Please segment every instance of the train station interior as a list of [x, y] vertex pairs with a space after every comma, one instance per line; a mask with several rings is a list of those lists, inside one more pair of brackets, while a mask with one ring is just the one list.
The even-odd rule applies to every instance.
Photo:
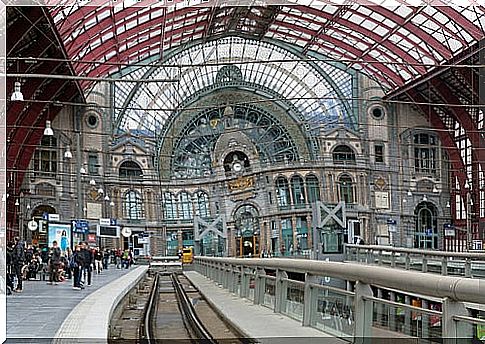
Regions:
[[[366, 337], [426, 339], [433, 343], [444, 337], [485, 340], [485, 299], [482, 282], [485, 277], [485, 12], [482, 1], [327, 1], [87, 0], [3, 7], [6, 102], [0, 172], [4, 174], [0, 219], [6, 241], [45, 252], [49, 265], [58, 242], [68, 276], [77, 273], [74, 282], [52, 280], [52, 269], [36, 272], [7, 299], [7, 336], [12, 344], [24, 338], [128, 338], [147, 329], [138, 323], [157, 302], [155, 328], [165, 325], [156, 290], [185, 290], [188, 308], [218, 308], [219, 317], [233, 323], [236, 337], [261, 338], [294, 337], [360, 343]], [[87, 268], [67, 259], [76, 249], [99, 250], [101, 257]], [[178, 283], [167, 269], [183, 267], [184, 275]], [[97, 312], [98, 325], [92, 327], [90, 312]], [[64, 306], [48, 304], [56, 297], [63, 298]], [[45, 325], [52, 308], [58, 311]]]
[[334, 5], [311, 1], [309, 5], [294, 3], [258, 6], [242, 3], [238, 6], [179, 3], [171, 5], [126, 1], [118, 3], [87, 4], [6, 8], [7, 39], [6, 222], [7, 241], [17, 236], [35, 245], [48, 245], [49, 224], [70, 225], [73, 243], [85, 240], [108, 247], [132, 248], [140, 255], [174, 255], [181, 247], [193, 247], [198, 254], [216, 256], [312, 256], [340, 251], [344, 242], [451, 251], [482, 250], [485, 226], [484, 117], [482, 109], [484, 13], [480, 6], [414, 6], [405, 3], [392, 6]]

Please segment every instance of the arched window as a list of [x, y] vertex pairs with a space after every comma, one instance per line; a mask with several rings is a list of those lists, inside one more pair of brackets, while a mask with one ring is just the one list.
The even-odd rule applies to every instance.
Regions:
[[57, 139], [52, 136], [43, 136], [42, 140], [40, 145], [35, 152], [34, 157], [34, 164], [33, 168], [36, 174], [41, 175], [45, 175], [50, 176], [54, 175], [57, 171]]
[[174, 194], [170, 192], [166, 192], [163, 194], [164, 210], [165, 219], [169, 220], [173, 220], [177, 218], [177, 206]]
[[197, 204], [196, 208], [199, 216], [203, 218], [206, 218], [210, 216], [209, 209], [209, 202], [207, 193], [203, 192], [204, 191], [200, 191], [198, 192], [197, 193]]
[[187, 220], [193, 219], [193, 211], [192, 207], [191, 196], [186, 192], [180, 192], [178, 198], [178, 207], [179, 205], [178, 211], [179, 215], [182, 219]]
[[355, 160], [356, 160], [354, 151], [348, 146], [346, 145], [339, 145], [334, 149], [333, 154], [333, 162], [336, 164], [344, 164], [348, 163], [355, 164]]
[[310, 175], [306, 177], [307, 193], [308, 197], [308, 201], [309, 203], [313, 203], [321, 200], [320, 194], [319, 183], [318, 178], [314, 175]]
[[436, 173], [437, 149], [437, 140], [435, 136], [425, 133], [414, 134], [414, 159], [415, 171], [418, 173], [428, 173], [432, 174]]
[[289, 209], [290, 203], [290, 197], [288, 181], [283, 177], [278, 177], [276, 181], [276, 191], [279, 209], [281, 210], [285, 209]]
[[347, 175], [343, 175], [339, 177], [340, 193], [340, 201], [344, 201], [346, 203], [353, 203], [355, 202], [354, 197], [353, 186], [353, 182], [351, 177]]
[[436, 208], [432, 203], [426, 202], [420, 202], [417, 206], [415, 210], [416, 222], [414, 248], [433, 249], [438, 249], [438, 241], [437, 218], [437, 212]]
[[121, 165], [119, 169], [119, 177], [122, 178], [140, 178], [142, 175], [142, 171], [140, 167], [136, 162], [132, 161], [126, 161], [121, 164]]
[[299, 208], [300, 207], [304, 207], [306, 200], [304, 188], [304, 184], [303, 179], [299, 176], [293, 176], [291, 179], [291, 184], [293, 200], [295, 207]]
[[142, 198], [139, 192], [134, 190], [129, 190], [125, 195], [125, 216], [129, 219], [135, 220], [143, 218], [142, 217]]

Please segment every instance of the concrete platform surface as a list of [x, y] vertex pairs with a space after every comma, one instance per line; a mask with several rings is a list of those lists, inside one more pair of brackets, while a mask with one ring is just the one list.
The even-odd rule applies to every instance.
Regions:
[[6, 324], [7, 332], [7, 339], [6, 343], [50, 343], [61, 325], [75, 306], [81, 302], [84, 298], [104, 286], [124, 275], [132, 271], [132, 268], [128, 270], [124, 269], [117, 269], [111, 265], [108, 270], [104, 270], [101, 274], [93, 274], [92, 286], [84, 288], [84, 290], [78, 291], [72, 289], [72, 280], [68, 280], [57, 285], [49, 285], [44, 281], [24, 281], [24, 289], [22, 293], [17, 293], [7, 296]]
[[223, 317], [230, 320], [234, 326], [249, 337], [254, 339], [261, 343], [295, 344], [300, 343], [310, 344], [315, 343], [336, 344], [349, 343], [341, 339], [335, 338], [328, 334], [309, 327], [303, 327], [301, 323], [286, 316], [281, 314], [275, 313], [270, 309], [266, 307], [258, 305], [254, 305], [252, 301], [240, 298], [237, 296], [218, 286], [212, 281], [198, 273], [193, 271], [185, 271], [184, 273], [213, 307], [218, 310]]
[[60, 327], [56, 334], [54, 343], [63, 343], [70, 339], [78, 338], [85, 341], [89, 339], [97, 343], [107, 343], [109, 326], [112, 313], [117, 305], [121, 300], [138, 282], [145, 274], [148, 269], [148, 265], [137, 267], [125, 275], [100, 288], [88, 296], [79, 303], [76, 306], [67, 317]]

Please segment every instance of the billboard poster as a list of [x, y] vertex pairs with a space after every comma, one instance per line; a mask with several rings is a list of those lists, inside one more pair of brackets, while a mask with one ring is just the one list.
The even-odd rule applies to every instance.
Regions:
[[58, 246], [64, 253], [68, 247], [69, 248], [71, 244], [71, 224], [58, 224], [50, 223], [48, 233], [48, 247], [52, 247], [54, 239], [58, 244]]

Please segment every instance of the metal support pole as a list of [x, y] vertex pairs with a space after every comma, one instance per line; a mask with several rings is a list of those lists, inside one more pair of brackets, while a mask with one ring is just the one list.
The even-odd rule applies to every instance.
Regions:
[[362, 344], [363, 343], [370, 343], [372, 339], [372, 331], [373, 309], [373, 302], [365, 299], [366, 296], [371, 297], [373, 296], [372, 290], [370, 286], [359, 281], [357, 281], [355, 287], [355, 338], [354, 343]]
[[264, 269], [258, 269], [256, 273], [255, 280], [254, 304], [264, 304], [265, 288], [266, 280], [265, 276], [266, 274]]
[[[396, 311], [395, 307], [391, 306], [388, 306], [388, 325], [390, 330], [392, 331], [396, 331]], [[390, 301], [396, 301], [396, 297], [395, 292], [391, 292], [393, 291], [389, 292], [390, 297]]]
[[465, 269], [464, 273], [466, 278], [470, 278], [472, 277], [471, 260], [470, 258], [466, 258], [465, 263]]
[[428, 272], [428, 260], [426, 255], [423, 255], [422, 258], [422, 272]]
[[318, 294], [319, 290], [310, 284], [318, 284], [318, 280], [316, 276], [306, 273], [305, 276], [304, 299], [303, 324], [303, 326], [316, 326], [316, 317]]
[[[380, 303], [377, 303], [376, 307], [377, 317], [377, 322], [379, 325], [382, 324], [383, 315], [384, 311], [384, 304]], [[382, 290], [383, 289], [379, 288], [377, 290], [377, 298], [382, 299], [383, 297]]]
[[448, 257], [444, 256], [441, 261], [441, 274], [444, 276], [448, 275], [447, 262], [447, 258]]
[[[429, 338], [429, 315], [423, 313], [421, 317], [421, 332], [419, 332], [419, 326], [418, 329], [418, 337], [423, 338]], [[427, 309], [429, 309], [429, 305], [427, 300], [423, 298], [422, 303], [422, 308]]]
[[240, 293], [240, 297], [242, 298], [246, 298], [249, 294], [249, 282], [250, 278], [248, 272], [247, 270], [246, 272], [246, 268], [242, 267], [241, 270], [241, 278]]
[[287, 280], [288, 276], [286, 272], [281, 270], [276, 270], [275, 297], [275, 313], [281, 313], [286, 311], [286, 304], [288, 284]]
[[[407, 308], [405, 308], [404, 313], [404, 330], [403, 332], [408, 335], [411, 335], [411, 311]], [[405, 304], [407, 305], [411, 305], [411, 299], [409, 295], [405, 295]]]
[[408, 253], [406, 253], [405, 258], [405, 269], [408, 270], [410, 269], [411, 262], [410, 261], [410, 254]]
[[455, 321], [452, 316], [456, 315], [469, 316], [468, 312], [464, 304], [465, 303], [454, 301], [448, 298], [444, 298], [442, 306], [442, 337], [446, 340], [445, 343], [458, 343], [466, 339], [471, 339], [473, 335], [472, 326], [471, 324]]

